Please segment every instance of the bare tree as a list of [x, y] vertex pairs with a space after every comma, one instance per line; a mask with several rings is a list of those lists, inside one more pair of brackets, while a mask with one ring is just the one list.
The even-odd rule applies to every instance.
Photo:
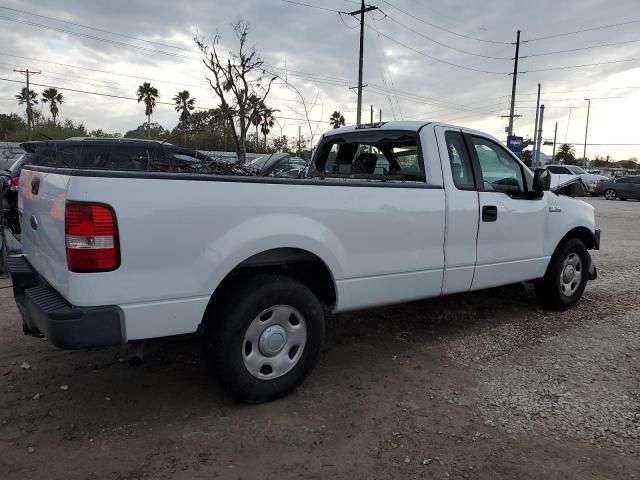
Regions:
[[220, 101], [221, 111], [227, 115], [229, 123], [237, 128], [231, 128], [239, 163], [246, 163], [246, 141], [248, 128], [251, 124], [252, 102], [254, 98], [264, 102], [269, 93], [275, 77], [265, 80], [264, 63], [257, 53], [254, 47], [247, 47], [247, 39], [250, 29], [250, 24], [241, 19], [231, 25], [239, 42], [238, 52], [229, 52], [229, 58], [223, 58], [219, 53], [221, 38], [220, 34], [216, 34], [210, 47], [198, 38], [194, 39], [203, 56], [203, 63], [213, 76], [206, 78]]

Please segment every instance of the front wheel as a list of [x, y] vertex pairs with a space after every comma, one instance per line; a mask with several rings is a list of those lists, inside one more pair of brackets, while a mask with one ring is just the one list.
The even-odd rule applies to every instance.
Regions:
[[245, 280], [234, 287], [221, 299], [219, 307], [214, 306], [206, 326], [206, 340], [211, 360], [222, 385], [241, 401], [248, 403], [260, 403], [280, 397], [290, 392], [310, 373], [318, 356], [324, 339], [325, 326], [323, 308], [313, 293], [304, 285], [287, 277], [272, 275], [260, 275]]
[[581, 298], [589, 278], [589, 271], [591, 263], [591, 257], [583, 242], [575, 237], [566, 241], [558, 247], [551, 259], [544, 277], [534, 283], [537, 300], [545, 307], [561, 311], [573, 307]]
[[615, 200], [617, 197], [615, 190], [611, 189], [609, 189], [604, 192], [604, 198], [607, 200]]

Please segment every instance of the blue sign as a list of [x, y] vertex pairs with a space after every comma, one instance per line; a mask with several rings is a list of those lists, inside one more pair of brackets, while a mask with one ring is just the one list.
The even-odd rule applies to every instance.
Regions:
[[522, 158], [523, 144], [523, 137], [513, 136], [508, 136], [507, 141], [507, 146], [518, 158]]

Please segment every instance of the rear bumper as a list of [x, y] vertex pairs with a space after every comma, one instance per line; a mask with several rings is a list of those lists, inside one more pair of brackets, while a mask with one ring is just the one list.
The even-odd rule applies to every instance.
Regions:
[[39, 276], [23, 256], [13, 256], [8, 258], [7, 263], [11, 273], [15, 300], [28, 333], [43, 333], [51, 343], [64, 349], [73, 349], [123, 344], [125, 338], [123, 314], [120, 308], [116, 306], [80, 307], [71, 305]]

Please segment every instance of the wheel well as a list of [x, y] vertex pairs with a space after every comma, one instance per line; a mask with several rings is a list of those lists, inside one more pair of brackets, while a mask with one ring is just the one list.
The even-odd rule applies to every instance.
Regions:
[[576, 238], [582, 241], [589, 250], [595, 249], [599, 248], [594, 235], [588, 228], [584, 227], [576, 227], [568, 232], [559, 243], [558, 245], [560, 245], [570, 238]]
[[262, 252], [247, 259], [238, 265], [226, 276], [213, 293], [205, 314], [205, 320], [211, 308], [219, 298], [224, 298], [224, 294], [227, 290], [248, 277], [260, 274], [270, 274], [286, 276], [294, 279], [303, 284], [313, 292], [323, 306], [330, 310], [336, 305], [337, 296], [334, 278], [326, 264], [316, 255], [305, 250], [293, 248], [279, 248]]

